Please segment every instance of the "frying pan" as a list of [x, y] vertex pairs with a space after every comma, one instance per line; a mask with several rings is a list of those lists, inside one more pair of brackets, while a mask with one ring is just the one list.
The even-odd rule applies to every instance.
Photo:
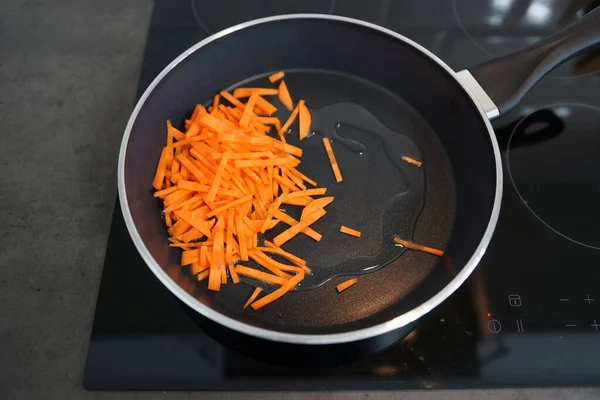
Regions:
[[[481, 259], [491, 239], [499, 215], [502, 193], [502, 168], [499, 148], [489, 120], [508, 112], [538, 80], [561, 63], [600, 44], [600, 7], [575, 23], [524, 50], [457, 73], [426, 49], [398, 33], [363, 21], [335, 16], [304, 14], [269, 17], [240, 24], [213, 35], [185, 51], [160, 73], [138, 101], [127, 125], [120, 150], [118, 180], [120, 202], [129, 232], [144, 261], [167, 289], [195, 311], [225, 327], [266, 340], [298, 344], [328, 344], [352, 342], [372, 338], [410, 325], [445, 300], [466, 280]], [[300, 168], [336, 197], [326, 216], [313, 227], [324, 234], [321, 244], [299, 237], [289, 242], [289, 250], [307, 259], [315, 273], [304, 286], [257, 312], [241, 307], [254, 288], [250, 285], [224, 285], [217, 294], [196, 283], [186, 268], [179, 267], [180, 251], [169, 247], [159, 205], [152, 195], [151, 184], [157, 160], [165, 141], [165, 119], [181, 126], [195, 104], [210, 100], [213, 94], [228, 87], [269, 85], [266, 76], [281, 69], [286, 72], [286, 81], [294, 99], [305, 99], [313, 115], [314, 136], [303, 141], [304, 154]], [[319, 137], [330, 137], [345, 180], [336, 185]], [[445, 250], [441, 258], [394, 246], [395, 236]], [[359, 283], [341, 295], [335, 292], [335, 284], [359, 274]], [[361, 229], [364, 235], [359, 240], [336, 232], [342, 224]], [[423, 161], [421, 168], [400, 161], [403, 154]]]

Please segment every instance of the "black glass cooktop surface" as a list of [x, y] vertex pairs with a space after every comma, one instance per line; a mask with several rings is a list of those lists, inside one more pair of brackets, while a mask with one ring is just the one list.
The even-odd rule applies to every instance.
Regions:
[[[556, 69], [531, 91], [515, 111], [493, 122], [503, 154], [504, 196], [497, 230], [483, 260], [462, 288], [422, 320], [407, 337], [374, 354], [351, 358], [327, 354], [329, 361], [316, 365], [278, 361], [272, 354], [286, 351], [232, 333], [197, 315], [177, 299], [152, 275], [129, 238], [118, 204], [115, 208], [85, 370], [84, 387], [91, 389], [218, 390], [300, 390], [444, 388], [554, 386], [595, 386], [600, 384], [600, 129], [600, 52], [585, 54]], [[241, 22], [270, 15], [306, 12], [342, 15], [362, 19], [388, 27], [422, 44], [457, 70], [522, 48], [585, 14], [600, 3], [595, 0], [432, 0], [321, 1], [311, 0], [287, 2], [268, 0], [247, 2], [194, 0], [177, 2], [158, 0], [154, 9], [140, 81], [139, 95], [170, 61], [187, 48], [216, 31]]]

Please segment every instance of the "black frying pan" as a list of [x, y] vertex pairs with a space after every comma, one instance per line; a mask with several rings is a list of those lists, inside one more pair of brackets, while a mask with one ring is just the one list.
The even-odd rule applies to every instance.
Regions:
[[[397, 33], [362, 21], [323, 15], [293, 15], [267, 18], [245, 23], [215, 34], [186, 51], [162, 71], [139, 100], [126, 129], [119, 158], [119, 191], [124, 217], [134, 242], [149, 267], [167, 288], [194, 310], [229, 328], [264, 339], [301, 344], [321, 344], [359, 341], [405, 327], [441, 303], [467, 279], [486, 250], [498, 218], [502, 192], [502, 171], [499, 150], [489, 119], [509, 111], [540, 78], [559, 64], [600, 43], [600, 9], [595, 9], [576, 23], [529, 48], [457, 74], [430, 52]], [[239, 86], [266, 86], [268, 73], [285, 70], [286, 80], [294, 99], [304, 99], [312, 112], [315, 136], [301, 142], [305, 154], [300, 169], [327, 188], [337, 199], [328, 209], [328, 215], [314, 226], [325, 238], [317, 244], [306, 238], [296, 238], [285, 247], [308, 260], [314, 272], [299, 290], [256, 312], [241, 307], [254, 288], [250, 285], [226, 285], [216, 294], [195, 283], [187, 269], [179, 267], [180, 251], [169, 247], [158, 204], [152, 195], [151, 184], [158, 156], [165, 141], [165, 119], [181, 125], [196, 103], [208, 101], [216, 91]], [[343, 184], [335, 183], [319, 137], [330, 137], [344, 176]], [[446, 250], [442, 258], [394, 246], [394, 236]], [[359, 283], [342, 295], [335, 293], [335, 284], [360, 273]], [[342, 223], [363, 231], [361, 240], [336, 233]], [[403, 154], [423, 161], [422, 169], [399, 161]]]

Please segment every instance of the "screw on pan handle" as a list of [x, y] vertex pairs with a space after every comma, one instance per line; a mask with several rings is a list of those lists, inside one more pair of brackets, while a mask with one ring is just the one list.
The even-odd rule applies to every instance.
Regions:
[[479, 65], [470, 70], [471, 74], [497, 106], [501, 115], [510, 111], [535, 84], [548, 73], [561, 64], [587, 51], [600, 47], [600, 7], [596, 7], [577, 21], [533, 45], [516, 52]]

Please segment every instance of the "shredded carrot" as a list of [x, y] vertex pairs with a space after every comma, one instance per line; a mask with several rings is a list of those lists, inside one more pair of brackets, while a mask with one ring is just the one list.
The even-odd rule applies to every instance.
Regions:
[[323, 138], [323, 143], [329, 159], [335, 178], [338, 183], [342, 181], [342, 176], [331, 145], [329, 139], [327, 138]]
[[257, 286], [243, 307], [245, 309], [253, 302], [262, 291], [262, 288], [258, 287]]
[[402, 240], [398, 238], [394, 238], [394, 241], [402, 246], [410, 249], [428, 253], [439, 257], [443, 255], [445, 253], [441, 250], [421, 245], [408, 241]]
[[300, 272], [288, 281], [278, 289], [251, 304], [251, 306], [255, 311], [269, 304], [278, 299], [294, 288], [300, 282], [304, 279], [304, 273]]
[[[327, 188], [317, 188], [317, 183], [299, 171], [303, 150], [299, 147], [286, 143], [284, 135], [297, 118], [302, 139], [307, 137], [311, 121], [310, 113], [302, 99], [292, 110], [294, 104], [281, 72], [272, 78], [279, 88], [238, 88], [232, 94], [222, 91], [215, 95], [208, 109], [198, 103], [184, 123], [185, 130], [181, 131], [166, 121], [166, 143], [162, 149], [152, 183], [155, 198], [163, 204], [162, 213], [169, 236], [169, 247], [181, 249], [181, 266], [188, 266], [198, 282], [204, 281], [209, 290], [218, 291], [231, 277], [231, 282], [238, 283], [241, 276], [280, 286], [276, 291], [256, 301], [261, 290], [257, 289], [247, 304], [257, 309], [275, 300], [294, 288], [310, 271], [305, 260], [279, 247], [301, 232], [319, 242], [323, 236], [310, 227], [325, 214], [325, 207], [333, 201], [333, 197], [321, 197], [327, 192]], [[283, 124], [279, 117], [272, 116], [278, 108], [262, 96], [277, 96], [291, 112]], [[302, 218], [299, 222], [279, 209], [284, 204], [304, 207]], [[272, 243], [263, 239], [262, 235], [275, 227], [280, 221], [290, 226], [274, 238]], [[274, 126], [280, 138], [267, 135]], [[241, 261], [249, 262], [248, 266], [237, 264]]]
[[281, 82], [278, 89], [278, 97], [281, 102], [289, 111], [293, 111], [293, 102], [285, 81], [281, 81]]
[[340, 232], [347, 234], [352, 236], [359, 237], [361, 236], [361, 232], [357, 230], [352, 229], [345, 226], [341, 226], [340, 228]]
[[299, 107], [299, 139], [302, 140], [309, 134], [311, 123], [311, 114], [306, 106], [303, 101]]
[[339, 293], [340, 293], [345, 290], [357, 283], [358, 279], [356, 278], [352, 278], [352, 279], [345, 281], [337, 285], [336, 288], [338, 292]]
[[268, 78], [271, 83], [275, 83], [277, 81], [281, 79], [285, 76], [285, 73], [283, 71], [279, 71], [269, 76]]
[[422, 166], [422, 162], [414, 159], [410, 157], [406, 156], [402, 156], [401, 159], [410, 164], [417, 165], [415, 166], [420, 167]]

